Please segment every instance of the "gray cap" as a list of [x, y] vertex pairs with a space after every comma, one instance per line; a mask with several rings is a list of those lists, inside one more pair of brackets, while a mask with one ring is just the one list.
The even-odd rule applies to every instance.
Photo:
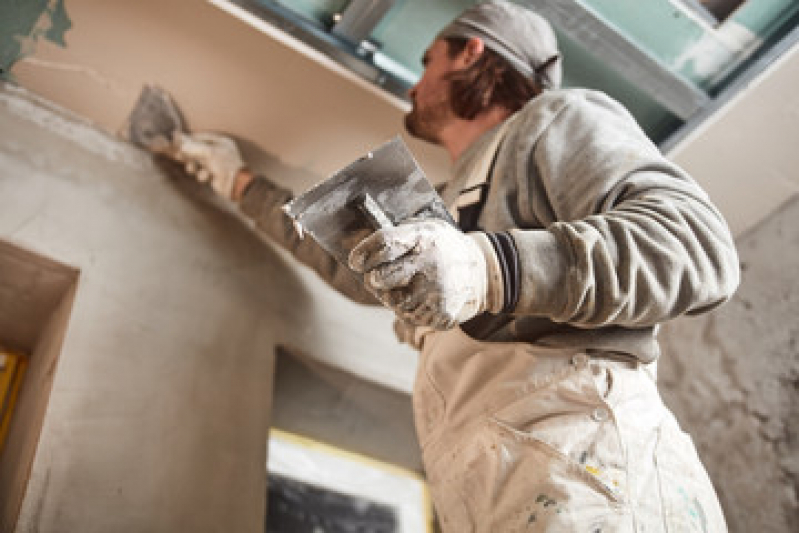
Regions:
[[466, 38], [477, 37], [484, 41], [485, 46], [505, 59], [519, 72], [528, 77], [535, 77], [544, 88], [553, 89], [560, 85], [562, 73], [560, 54], [555, 33], [550, 25], [546, 20], [529, 9], [504, 0], [489, 0], [467, 9], [439, 33], [437, 38], [458, 37]]

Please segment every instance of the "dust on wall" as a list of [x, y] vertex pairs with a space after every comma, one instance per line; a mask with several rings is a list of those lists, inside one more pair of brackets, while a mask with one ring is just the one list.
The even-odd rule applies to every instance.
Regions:
[[742, 266], [742, 284], [733, 299], [715, 312], [701, 316], [681, 319], [665, 325], [660, 336], [663, 352], [659, 365], [659, 384], [666, 402], [674, 411], [684, 428], [690, 432], [720, 496], [731, 533], [756, 531], [766, 533], [793, 531], [799, 517], [799, 331], [799, 287], [795, 275], [799, 270], [799, 197], [798, 193], [770, 217], [737, 240]]

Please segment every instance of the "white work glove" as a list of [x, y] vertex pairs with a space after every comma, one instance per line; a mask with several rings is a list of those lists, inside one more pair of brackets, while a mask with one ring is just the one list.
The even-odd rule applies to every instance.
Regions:
[[502, 304], [502, 282], [496, 257], [487, 238], [482, 233], [466, 234], [444, 221], [437, 219], [407, 221], [395, 227], [381, 229], [366, 238], [353, 249], [349, 257], [350, 267], [357, 272], [365, 274], [364, 278], [367, 286], [382, 303], [393, 309], [400, 319], [417, 326], [427, 326], [436, 329], [448, 329], [485, 311], [497, 312]]
[[222, 135], [211, 133], [198, 133], [190, 135], [177, 132], [173, 140], [175, 152], [173, 157], [178, 161], [183, 162], [187, 172], [195, 177], [200, 182], [208, 182], [217, 194], [229, 200], [231, 197], [238, 173], [245, 167], [242, 157], [234, 140]]

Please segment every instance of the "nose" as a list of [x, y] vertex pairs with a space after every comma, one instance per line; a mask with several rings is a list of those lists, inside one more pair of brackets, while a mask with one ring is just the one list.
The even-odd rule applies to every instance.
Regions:
[[412, 86], [408, 91], [408, 96], [412, 103], [415, 99], [415, 97], [417, 92], [418, 82]]

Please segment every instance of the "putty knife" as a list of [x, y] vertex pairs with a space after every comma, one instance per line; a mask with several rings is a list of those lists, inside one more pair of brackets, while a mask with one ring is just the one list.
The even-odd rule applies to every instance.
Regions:
[[155, 153], [168, 153], [172, 146], [172, 142], [175, 132], [186, 133], [187, 129], [180, 111], [169, 94], [161, 88], [150, 85], [145, 85], [127, 121], [126, 137], [136, 145]]
[[400, 136], [374, 150], [296, 198], [284, 208], [302, 232], [307, 232], [329, 253], [346, 266], [351, 249], [370, 233], [380, 228], [398, 224], [407, 219], [437, 217], [455, 224], [441, 199], [426, 177]]

